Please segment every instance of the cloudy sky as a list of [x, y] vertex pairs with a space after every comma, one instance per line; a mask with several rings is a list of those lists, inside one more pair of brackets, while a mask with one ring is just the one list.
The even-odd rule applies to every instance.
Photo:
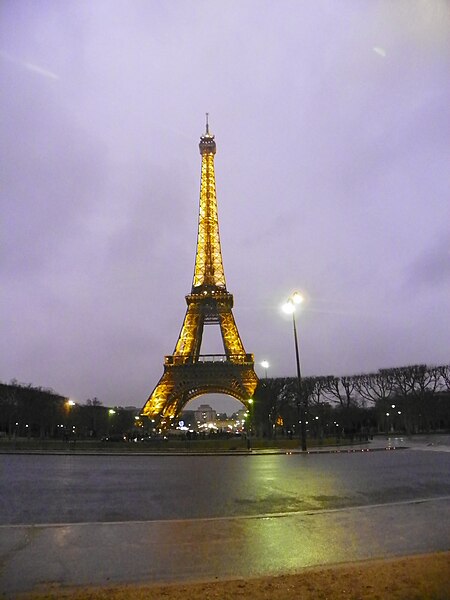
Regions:
[[[49, 387], [80, 402], [96, 396], [106, 405], [143, 405], [162, 373], [163, 355], [173, 353], [186, 308], [184, 297], [191, 289], [196, 245], [201, 158], [197, 147], [208, 110], [217, 145], [216, 174], [222, 249], [228, 290], [234, 294], [236, 321], [247, 352], [270, 362], [269, 376], [293, 375], [295, 363], [291, 321], [280, 312], [280, 305], [294, 289], [302, 289], [309, 299], [298, 319], [303, 374], [349, 374], [414, 363], [443, 364], [450, 360], [450, 166], [450, 5], [447, 1], [383, 0], [167, 0], [2, 0], [0, 7], [1, 271], [1, 305], [2, 321], [0, 378]], [[218, 351], [212, 327], [202, 351]]]

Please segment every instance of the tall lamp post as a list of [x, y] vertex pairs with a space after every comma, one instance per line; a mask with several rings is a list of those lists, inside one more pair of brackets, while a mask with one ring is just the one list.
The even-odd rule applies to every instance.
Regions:
[[107, 431], [107, 433], [108, 437], [110, 434], [111, 425], [110, 422], [111, 418], [116, 414], [116, 411], [112, 408], [111, 407], [108, 411]]
[[249, 409], [248, 414], [249, 412], [248, 418], [249, 426], [248, 424], [247, 447], [249, 451], [251, 448], [251, 437], [252, 433], [253, 417], [253, 400], [251, 397], [248, 401], [249, 407]]
[[296, 311], [296, 306], [300, 305], [304, 300], [303, 296], [298, 292], [294, 292], [287, 300], [283, 307], [284, 312], [288, 314], [292, 314], [296, 359], [298, 394], [297, 406], [301, 406], [301, 412], [300, 431], [302, 452], [307, 450], [306, 433], [306, 408], [304, 398], [302, 400], [300, 359], [299, 354], [299, 349], [297, 331], [295, 315]]
[[263, 368], [265, 372], [265, 379], [267, 379], [267, 371], [269, 367], [270, 366], [268, 361], [266, 360], [264, 360], [260, 363]]

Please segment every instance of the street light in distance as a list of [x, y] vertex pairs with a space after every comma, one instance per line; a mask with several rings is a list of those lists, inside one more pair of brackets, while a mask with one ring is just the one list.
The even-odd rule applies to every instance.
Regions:
[[268, 361], [266, 360], [264, 360], [260, 363], [263, 368], [264, 368], [265, 372], [265, 377], [267, 380], [267, 371], [270, 365]]

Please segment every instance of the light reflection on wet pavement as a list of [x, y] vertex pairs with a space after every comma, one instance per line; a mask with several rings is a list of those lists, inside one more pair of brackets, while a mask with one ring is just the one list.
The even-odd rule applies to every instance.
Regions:
[[450, 522], [450, 454], [444, 451], [421, 452], [416, 449], [384, 452], [364, 452], [334, 454], [235, 456], [38, 456], [0, 455], [0, 562], [0, 591], [10, 592], [31, 589], [37, 584], [53, 582], [64, 585], [113, 582], [186, 580], [221, 577], [245, 577], [292, 571], [308, 566], [379, 557], [450, 549], [450, 535], [442, 523]]
[[0, 455], [0, 524], [35, 524], [182, 519], [246, 516], [274, 513], [331, 509], [450, 495], [450, 454], [445, 452], [419, 452], [411, 450], [397, 450], [388, 452], [364, 452], [345, 454], [284, 454], [249, 456], [164, 456]]

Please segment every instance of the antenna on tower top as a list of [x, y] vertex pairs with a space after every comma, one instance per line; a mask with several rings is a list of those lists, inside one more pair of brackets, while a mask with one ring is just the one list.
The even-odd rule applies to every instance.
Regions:
[[206, 134], [209, 134], [209, 125], [208, 121], [209, 113], [206, 113]]

